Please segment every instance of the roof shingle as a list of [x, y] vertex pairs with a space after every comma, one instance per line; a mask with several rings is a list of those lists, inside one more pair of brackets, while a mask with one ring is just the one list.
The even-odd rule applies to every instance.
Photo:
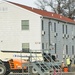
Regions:
[[6, 2], [8, 2], [18, 6], [28, 10], [38, 14], [43, 16], [44, 17], [52, 18], [55, 19], [60, 20], [65, 22], [74, 23], [75, 25], [75, 21], [71, 19], [58, 14], [51, 12], [50, 12], [43, 10], [38, 9], [27, 6], [20, 4], [8, 1]]

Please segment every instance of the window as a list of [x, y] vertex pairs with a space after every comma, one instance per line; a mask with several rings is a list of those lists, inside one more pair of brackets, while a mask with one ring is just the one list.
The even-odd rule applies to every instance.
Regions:
[[68, 54], [68, 45], [66, 45], [66, 54]]
[[48, 49], [48, 43], [46, 43], [46, 49]]
[[74, 35], [74, 29], [72, 25], [72, 35]]
[[44, 24], [42, 19], [42, 30], [44, 30]]
[[64, 25], [62, 25], [62, 31], [64, 34]]
[[56, 42], [55, 44], [55, 55], [56, 53]]
[[66, 26], [66, 35], [67, 33], [67, 24]]
[[44, 43], [42, 43], [42, 49], [44, 49]]
[[74, 54], [74, 46], [72, 46], [72, 54]]
[[54, 23], [54, 32], [56, 32], [56, 23]]
[[29, 52], [29, 43], [22, 43], [22, 51], [25, 52]]
[[21, 21], [22, 25], [22, 30], [29, 30], [29, 20], [23, 20]]
[[51, 21], [50, 20], [48, 25], [50, 25], [49, 28], [50, 26], [50, 31], [53, 31], [53, 26]]
[[49, 22], [48, 29], [48, 35], [49, 33], [48, 37], [49, 35], [49, 47], [50, 45], [50, 24]]

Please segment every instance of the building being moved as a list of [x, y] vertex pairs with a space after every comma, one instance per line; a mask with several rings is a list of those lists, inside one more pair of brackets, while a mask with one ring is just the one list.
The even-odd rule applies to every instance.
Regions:
[[0, 50], [2, 51], [13, 52], [17, 52], [21, 51], [25, 52], [29, 52], [30, 50], [38, 52], [39, 51], [48, 50], [52, 53], [51, 54], [57, 55], [55, 56], [60, 60], [61, 60], [66, 57], [64, 56], [71, 55], [69, 56], [74, 57], [75, 55], [75, 22], [72, 20], [68, 18], [61, 15], [50, 12], [49, 12], [42, 10], [34, 8], [20, 4], [8, 1], [1, 1], [0, 4]]

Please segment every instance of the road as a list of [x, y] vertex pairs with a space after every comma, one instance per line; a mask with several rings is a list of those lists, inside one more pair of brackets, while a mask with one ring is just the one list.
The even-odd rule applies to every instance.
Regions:
[[27, 73], [11, 73], [8, 75], [30, 75]]
[[8, 74], [11, 75], [30, 75], [27, 73], [10, 73], [12, 74]]
[[[62, 72], [62, 74], [60, 75], [75, 75], [75, 72]], [[13, 73], [15, 74], [12, 73], [8, 75], [29, 75], [28, 73], [24, 73], [26, 74], [22, 73]], [[32, 74], [35, 75], [39, 75], [37, 74]]]

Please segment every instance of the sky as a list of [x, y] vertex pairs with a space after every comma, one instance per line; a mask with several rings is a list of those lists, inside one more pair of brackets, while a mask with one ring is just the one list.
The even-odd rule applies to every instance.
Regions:
[[[38, 8], [38, 6], [34, 3], [38, 1], [36, 0], [6, 0], [9, 1], [19, 3], [25, 5], [35, 8]], [[49, 11], [53, 11], [50, 9], [50, 7], [45, 8]]]
[[[38, 8], [38, 6], [34, 3], [38, 1], [36, 0], [6, 0], [4, 1], [9, 1], [21, 4], [35, 8]], [[49, 11], [53, 11], [50, 9], [50, 7], [45, 8]], [[1, 1], [2, 1], [4, 0], [0, 0]]]
[[[35, 1], [38, 1], [36, 0], [6, 0], [9, 1], [18, 3], [29, 6], [36, 8], [38, 7], [35, 5]], [[3, 0], [0, 0], [1, 1]]]

